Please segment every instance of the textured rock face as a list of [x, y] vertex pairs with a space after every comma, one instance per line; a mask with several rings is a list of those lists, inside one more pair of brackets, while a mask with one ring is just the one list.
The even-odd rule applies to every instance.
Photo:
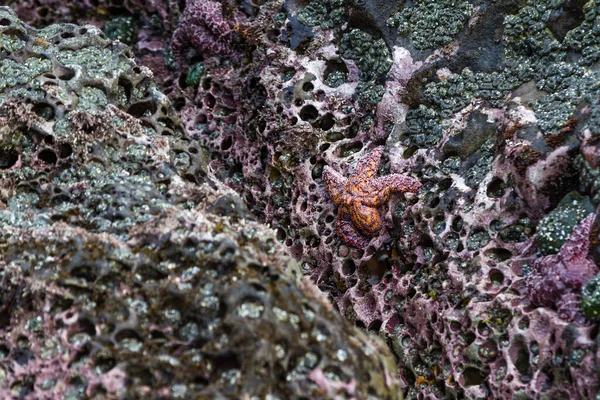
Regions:
[[[152, 29], [142, 27], [133, 48], [141, 63], [151, 68], [194, 142], [208, 146], [207, 164], [221, 180], [240, 194], [250, 213], [277, 229], [276, 237], [302, 264], [302, 272], [311, 277], [345, 317], [357, 325], [385, 336], [398, 358], [400, 375], [407, 398], [593, 398], [599, 395], [598, 300], [597, 277], [587, 282], [598, 258], [598, 228], [592, 223], [589, 234], [590, 251], [579, 255], [574, 269], [560, 250], [588, 214], [596, 214], [600, 199], [598, 62], [600, 58], [599, 5], [593, 1], [379, 1], [287, 1], [210, 1], [222, 13], [198, 12], [199, 1], [188, 1], [187, 7], [160, 6], [164, 21], [187, 20], [172, 41], [168, 34], [146, 41]], [[384, 230], [361, 249], [345, 247], [336, 234], [336, 208], [328, 198], [322, 179], [325, 164], [348, 177], [359, 160], [381, 144], [386, 146], [378, 175], [401, 173], [418, 179], [425, 187], [417, 196], [395, 196], [381, 210]], [[87, 4], [81, 8], [105, 27], [110, 18], [98, 14], [108, 2], [97, 8]], [[68, 21], [87, 18], [65, 10]], [[227, 52], [214, 33], [225, 33]], [[169, 49], [171, 42], [177, 53], [174, 60]], [[198, 182], [197, 172], [185, 179]]]
[[237, 195], [215, 180], [208, 168], [204, 148], [188, 137], [167, 98], [157, 89], [150, 70], [135, 63], [128, 46], [109, 40], [95, 26], [54, 25], [38, 30], [23, 24], [9, 8], [0, 8], [0, 268], [0, 397], [45, 399], [122, 398], [242, 399], [345, 398], [402, 399], [395, 377], [395, 365], [385, 345], [346, 323], [308, 280], [303, 279], [297, 263], [285, 254], [273, 231], [253, 219]]
[[[598, 393], [596, 323], [581, 318], [579, 301], [583, 280], [568, 288], [570, 313], [561, 313], [563, 303], [535, 301], [534, 279], [552, 284], [549, 274], [559, 267], [546, 268], [541, 256], [558, 252], [577, 224], [597, 207], [597, 79], [594, 24], [598, 9], [594, 2], [523, 2], [519, 3], [422, 1], [392, 6], [377, 2], [279, 2], [273, 1], [246, 15], [250, 28], [238, 38], [254, 51], [237, 60], [190, 46], [180, 77], [203, 66], [197, 86], [182, 85], [183, 79], [174, 79], [169, 94], [182, 105], [180, 114], [186, 127], [209, 146], [211, 165], [219, 177], [242, 193], [252, 212], [278, 229], [278, 238], [302, 262], [302, 266], [348, 320], [386, 336], [397, 357], [408, 398], [436, 398], [593, 397]], [[426, 186], [417, 196], [392, 198], [382, 211], [385, 230], [362, 249], [347, 248], [336, 235], [336, 209], [325, 192], [321, 172], [326, 164], [348, 176], [361, 158], [383, 143], [387, 146], [379, 174], [400, 173], [415, 177]], [[573, 206], [565, 196], [574, 190], [583, 201]], [[591, 265], [595, 249], [581, 257], [581, 265]], [[592, 227], [590, 241], [595, 244], [598, 230]]]

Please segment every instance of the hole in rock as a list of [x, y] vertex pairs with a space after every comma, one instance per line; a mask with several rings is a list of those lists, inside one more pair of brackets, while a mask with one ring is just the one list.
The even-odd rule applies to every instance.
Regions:
[[482, 384], [487, 378], [488, 374], [481, 370], [473, 367], [469, 367], [464, 370], [462, 375], [464, 382], [464, 386], [473, 386]]
[[333, 115], [329, 113], [320, 118], [317, 124], [317, 127], [325, 131], [329, 130], [335, 126], [335, 119]]
[[302, 89], [303, 91], [308, 92], [312, 91], [314, 89], [314, 85], [310, 82], [307, 82], [303, 84]]
[[15, 150], [9, 149], [0, 149], [0, 169], [6, 169], [10, 168], [16, 164], [18, 160], [19, 156], [17, 152]]
[[44, 149], [39, 153], [38, 158], [40, 160], [48, 164], [56, 164], [58, 158], [54, 151], [53, 151], [49, 149]]
[[305, 105], [300, 111], [299, 115], [302, 120], [307, 121], [313, 121], [318, 118], [319, 114], [317, 109], [312, 105]]

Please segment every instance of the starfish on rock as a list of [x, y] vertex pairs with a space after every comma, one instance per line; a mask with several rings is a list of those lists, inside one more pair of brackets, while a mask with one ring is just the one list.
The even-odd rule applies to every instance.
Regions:
[[349, 177], [345, 178], [333, 169], [327, 166], [323, 170], [323, 180], [329, 195], [338, 208], [337, 232], [342, 241], [353, 247], [361, 248], [367, 245], [370, 237], [376, 236], [381, 230], [383, 226], [382, 221], [377, 208], [387, 201], [392, 193], [401, 192], [418, 192], [422, 187], [421, 183], [416, 179], [400, 174], [393, 174], [381, 177], [376, 176], [377, 170], [384, 147], [380, 146], [359, 161], [354, 171]]

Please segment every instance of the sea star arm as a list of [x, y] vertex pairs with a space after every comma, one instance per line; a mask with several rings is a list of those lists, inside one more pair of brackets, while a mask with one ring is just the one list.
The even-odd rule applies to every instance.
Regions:
[[363, 233], [368, 236], [375, 236], [380, 233], [383, 225], [382, 224], [381, 218], [376, 208], [367, 206], [360, 203], [355, 203], [350, 209], [351, 220], [356, 227]]
[[186, 6], [183, 17], [180, 24], [173, 34], [172, 45], [172, 51], [176, 58], [181, 62], [185, 52], [190, 44], [202, 53], [217, 54], [224, 56], [229, 56], [233, 54], [231, 28], [227, 20], [223, 16], [221, 3], [209, 0], [193, 0]]
[[323, 170], [323, 181], [325, 185], [327, 191], [330, 197], [334, 203], [338, 206], [342, 204], [342, 198], [345, 192], [344, 187], [347, 181], [348, 180], [333, 169], [326, 165]]
[[374, 149], [366, 156], [359, 160], [355, 169], [353, 176], [359, 178], [363, 180], [372, 178], [376, 176], [377, 171], [384, 148], [383, 146], [379, 146]]
[[365, 195], [362, 199], [362, 203], [370, 207], [376, 207], [387, 201], [391, 193], [406, 192], [416, 193], [422, 188], [422, 184], [416, 179], [400, 174], [394, 174], [375, 178], [369, 186], [368, 195]]
[[223, 15], [222, 6], [220, 3], [209, 1], [202, 2], [201, 0], [197, 7], [203, 15], [214, 16], [211, 18], [205, 18], [203, 21], [209, 30], [213, 32], [215, 36], [229, 39], [231, 35], [231, 28]]
[[350, 214], [342, 207], [338, 210], [337, 227], [337, 234], [340, 239], [346, 244], [353, 247], [358, 248], [362, 248], [366, 247], [369, 242], [369, 238], [359, 232], [353, 224]]
[[580, 295], [572, 292], [568, 292], [561, 295], [559, 299], [556, 304], [558, 314], [560, 318], [568, 321], [572, 321], [581, 324], [585, 324], [585, 319], [582, 313], [581, 308], [581, 300]]
[[199, 51], [204, 52], [213, 53], [223, 55], [228, 55], [231, 51], [230, 45], [226, 43], [219, 38], [212, 40], [205, 39], [210, 36], [207, 29], [203, 26], [198, 26], [196, 27], [191, 27], [190, 30], [189, 39], [192, 45]]

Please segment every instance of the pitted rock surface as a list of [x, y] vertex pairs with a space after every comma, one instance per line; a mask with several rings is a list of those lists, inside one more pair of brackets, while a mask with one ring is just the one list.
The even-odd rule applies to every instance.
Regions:
[[273, 399], [402, 398], [390, 352], [380, 340], [351, 326], [301, 273], [299, 266], [278, 242], [274, 231], [254, 219], [236, 194], [216, 180], [207, 165], [206, 150], [186, 133], [169, 100], [160, 92], [149, 69], [136, 64], [130, 49], [91, 25], [58, 24], [37, 30], [21, 22], [9, 8], [0, 7], [0, 266], [0, 397], [6, 399], [179, 398], [183, 399], [268, 398]]

